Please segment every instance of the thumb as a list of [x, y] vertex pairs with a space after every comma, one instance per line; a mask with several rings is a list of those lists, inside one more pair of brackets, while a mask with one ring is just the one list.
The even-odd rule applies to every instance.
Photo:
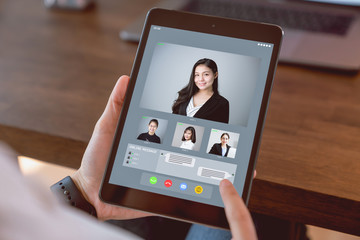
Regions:
[[230, 181], [225, 179], [221, 181], [220, 186], [220, 193], [224, 203], [225, 207], [225, 213], [230, 226], [231, 234], [232, 232], [233, 239], [240, 240], [244, 239], [248, 240], [257, 239], [255, 228], [250, 214], [248, 210], [243, 201]]
[[95, 131], [102, 131], [102, 133], [114, 133], [120, 114], [123, 104], [128, 84], [130, 79], [129, 77], [124, 75], [119, 78], [110, 96], [105, 109], [98, 122], [97, 123]]

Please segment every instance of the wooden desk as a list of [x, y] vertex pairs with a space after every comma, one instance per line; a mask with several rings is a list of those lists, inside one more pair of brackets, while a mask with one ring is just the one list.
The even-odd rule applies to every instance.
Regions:
[[[96, 8], [83, 12], [50, 11], [44, 8], [41, 1], [8, 1], [0, 1], [0, 138], [24, 155], [77, 168], [80, 163], [82, 154], [91, 135], [94, 124], [104, 109], [108, 97], [118, 77], [122, 74], [129, 74], [138, 45], [121, 41], [118, 37], [118, 32], [145, 10], [150, 8], [155, 1], [132, 0], [114, 1], [97, 1]], [[349, 76], [291, 66], [279, 65], [277, 72], [266, 123], [257, 167], [258, 177], [254, 182], [250, 204], [251, 210], [289, 220], [328, 228], [360, 236], [360, 74]]]

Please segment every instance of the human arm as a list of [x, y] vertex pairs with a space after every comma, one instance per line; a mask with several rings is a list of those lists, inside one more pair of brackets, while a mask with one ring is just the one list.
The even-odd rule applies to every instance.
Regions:
[[[113, 227], [109, 224], [99, 223], [96, 219], [88, 217], [80, 212], [58, 203], [49, 191], [47, 184], [42, 183], [37, 170], [31, 174], [29, 173], [22, 175], [17, 160], [18, 155], [0, 142], [0, 160], [1, 164], [0, 173], [0, 180], [3, 184], [1, 188], [0, 209], [2, 220], [0, 226], [0, 239], [4, 240], [9, 239], [27, 239], [31, 240], [36, 239], [66, 240], [79, 239], [94, 240], [99, 239], [103, 240], [112, 239], [139, 239], [138, 237], [122, 229]], [[42, 169], [38, 169], [41, 175]], [[29, 164], [27, 167], [33, 166]]]
[[72, 179], [87, 201], [95, 207], [98, 218], [102, 220], [113, 219], [125, 219], [148, 216], [148, 214], [115, 206], [102, 202], [99, 197], [99, 191], [103, 175], [108, 158], [117, 124], [120, 114], [129, 80], [129, 76], [121, 76], [117, 82], [111, 94], [105, 109], [102, 115], [96, 124], [94, 131], [82, 159], [81, 167], [71, 176]]
[[229, 102], [227, 99], [222, 96], [218, 95], [216, 98], [217, 102], [217, 104], [215, 108], [216, 115], [216, 119], [215, 121], [223, 122], [224, 123], [229, 123]]

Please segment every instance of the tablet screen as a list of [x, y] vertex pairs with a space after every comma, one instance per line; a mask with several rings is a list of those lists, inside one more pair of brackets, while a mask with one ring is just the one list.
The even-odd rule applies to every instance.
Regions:
[[[151, 25], [134, 89], [109, 179], [110, 184], [121, 186], [216, 206], [223, 207], [218, 185], [222, 179], [229, 179], [236, 187], [240, 195], [242, 195], [267, 77], [274, 44], [167, 27], [156, 25]], [[196, 98], [196, 92], [210, 89], [212, 94]]]

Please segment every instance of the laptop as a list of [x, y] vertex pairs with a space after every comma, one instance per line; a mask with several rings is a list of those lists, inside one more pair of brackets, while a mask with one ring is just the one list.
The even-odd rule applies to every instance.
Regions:
[[[334, 69], [347, 72], [357, 72], [360, 68], [360, 0], [186, 0], [182, 1], [176, 0], [165, 0], [156, 5], [156, 7], [194, 12], [198, 13], [260, 22], [273, 23], [279, 25], [283, 28], [285, 33], [279, 60], [284, 63], [297, 64], [316, 67]], [[145, 17], [145, 14], [139, 18], [125, 29], [120, 31], [120, 38], [127, 41], [138, 41], [140, 37]]]

